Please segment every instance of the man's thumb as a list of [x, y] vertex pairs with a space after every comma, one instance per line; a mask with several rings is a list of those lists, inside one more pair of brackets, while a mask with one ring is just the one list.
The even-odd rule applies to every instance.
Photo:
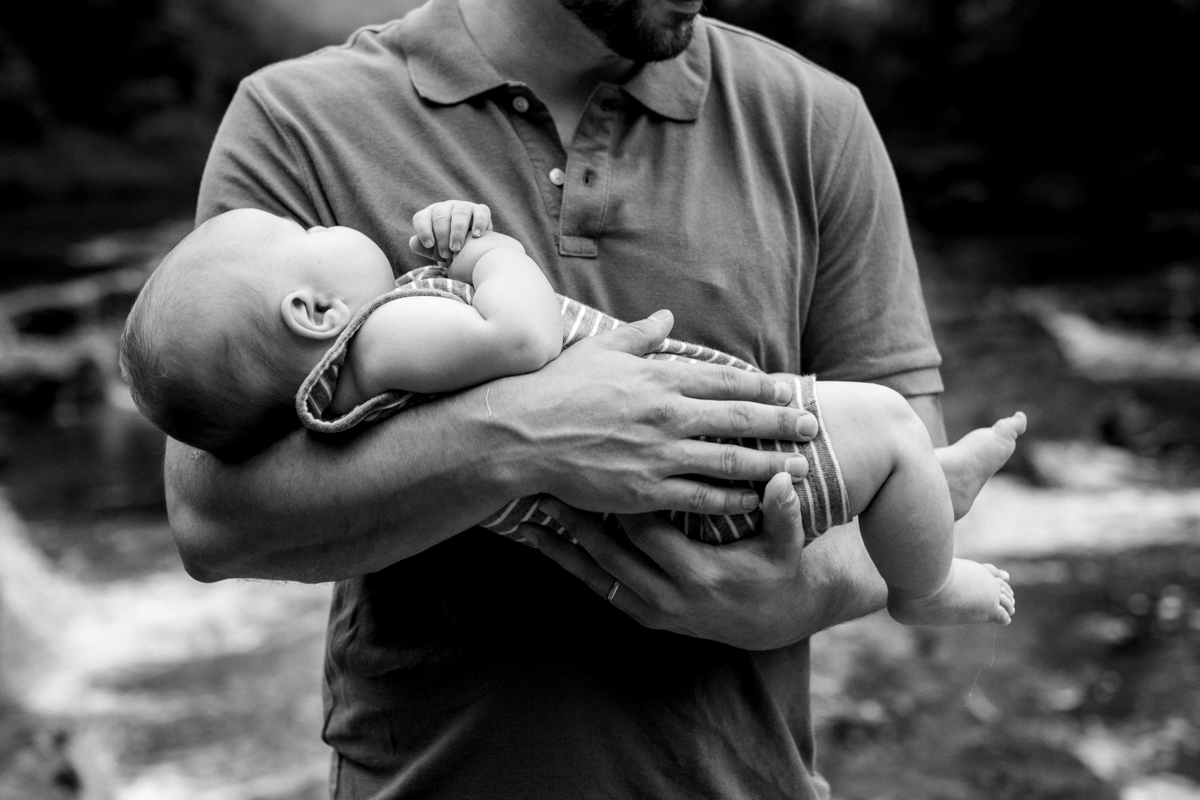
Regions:
[[605, 344], [611, 349], [637, 356], [643, 356], [658, 347], [669, 334], [673, 326], [673, 316], [669, 310], [659, 310], [646, 319], [620, 326], [604, 336]]
[[793, 476], [787, 473], [777, 473], [766, 485], [761, 506], [763, 515], [763, 528], [760, 535], [772, 545], [780, 547], [803, 547], [805, 538], [802, 521], [802, 505], [793, 486]]

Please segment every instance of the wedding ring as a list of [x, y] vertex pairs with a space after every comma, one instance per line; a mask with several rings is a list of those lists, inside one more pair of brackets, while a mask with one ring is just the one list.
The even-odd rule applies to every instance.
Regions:
[[616, 595], [619, 588], [620, 588], [620, 584], [619, 580], [615, 580], [612, 586], [607, 595], [607, 600], [611, 603]]

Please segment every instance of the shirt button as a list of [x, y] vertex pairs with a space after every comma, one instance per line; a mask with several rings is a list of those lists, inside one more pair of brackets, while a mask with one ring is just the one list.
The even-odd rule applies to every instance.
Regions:
[[561, 168], [555, 168], [550, 171], [548, 176], [550, 181], [557, 186], [563, 186], [565, 182], [565, 174]]
[[516, 96], [512, 102], [512, 106], [515, 111], [519, 113], [524, 113], [529, 110], [530, 104], [527, 98], [523, 96]]

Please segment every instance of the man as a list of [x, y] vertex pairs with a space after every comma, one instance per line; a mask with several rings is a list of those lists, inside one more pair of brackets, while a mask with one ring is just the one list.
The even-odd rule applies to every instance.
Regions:
[[[233, 207], [260, 207], [311, 225], [348, 224], [375, 239], [402, 273], [420, 264], [407, 248], [409, 215], [436, 199], [461, 198], [491, 204], [498, 229], [520, 240], [560, 292], [637, 323], [572, 348], [537, 373], [494, 382], [399, 415], [350, 439], [324, 440], [297, 433], [243, 464], [224, 463], [172, 441], [166, 459], [169, 509], [180, 553], [193, 576], [336, 580], [326, 667], [326, 739], [336, 750], [333, 784], [336, 797], [703, 797], [808, 798], [828, 795], [813, 773], [807, 635], [883, 607], [884, 588], [852, 530], [834, 529], [804, 549], [793, 494], [778, 455], [696, 441], [694, 437], [737, 434], [803, 439], [809, 434], [769, 378], [635, 358], [672, 330], [683, 338], [723, 349], [771, 370], [886, 383], [907, 396], [943, 445], [936, 393], [942, 389], [894, 177], [856, 90], [772, 42], [698, 17], [700, 3], [681, 0], [434, 0], [400, 21], [361, 32], [347, 45], [269, 68], [243, 83], [217, 137], [201, 191], [199, 220]], [[692, 542], [651, 515], [622, 516], [627, 539], [610, 537], [587, 511], [642, 512], [665, 508], [726, 512], [755, 505], [757, 498], [695, 480], [696, 475], [771, 480], [763, 499], [765, 530], [755, 539], [715, 549]], [[513, 497], [540, 492], [559, 498], [552, 507], [582, 546], [531, 533], [545, 555], [469, 527]]]

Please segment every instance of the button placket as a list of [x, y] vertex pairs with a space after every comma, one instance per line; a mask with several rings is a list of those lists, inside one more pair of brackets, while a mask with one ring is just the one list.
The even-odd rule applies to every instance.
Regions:
[[562, 191], [548, 180], [549, 173], [565, 164], [568, 158], [559, 141], [554, 122], [545, 106], [533, 95], [524, 83], [512, 82], [493, 99], [499, 105], [508, 111], [506, 115], [518, 137], [524, 146], [534, 173], [533, 178], [545, 203], [547, 212], [551, 219], [558, 219], [561, 211]]
[[[560, 218], [559, 251], [561, 255], [579, 257], [596, 257], [598, 253], [598, 240], [603, 232], [608, 200], [611, 143], [621, 115], [612, 113], [619, 108], [619, 98], [601, 95], [593, 98], [580, 121], [570, 153], [563, 185], [563, 196]], [[613, 86], [611, 91], [618, 94], [620, 90]]]

